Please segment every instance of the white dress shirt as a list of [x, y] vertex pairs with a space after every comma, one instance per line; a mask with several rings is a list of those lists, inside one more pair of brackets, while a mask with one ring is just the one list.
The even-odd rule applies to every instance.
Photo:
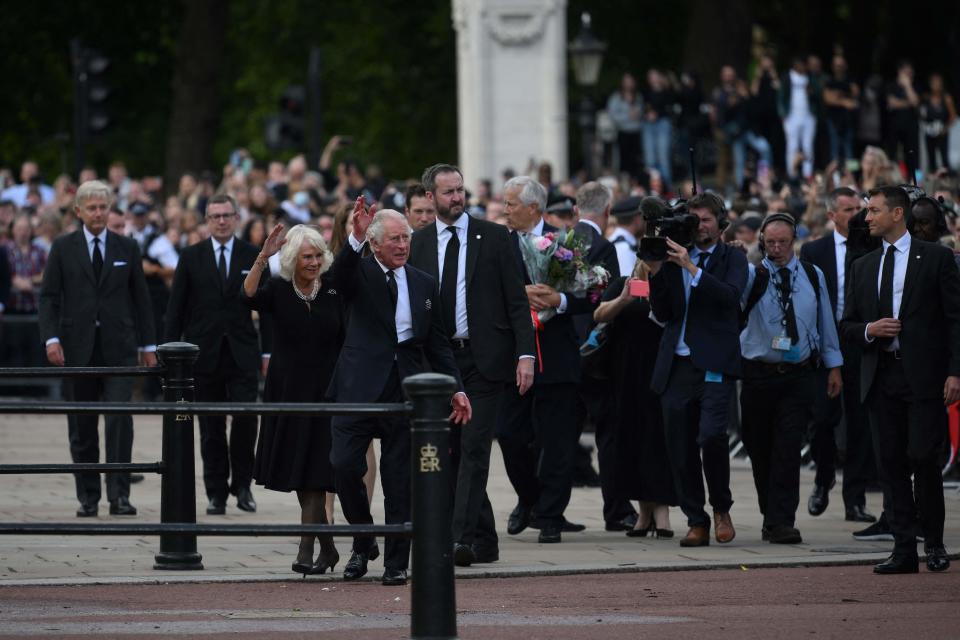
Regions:
[[845, 260], [847, 248], [847, 239], [835, 230], [833, 235], [835, 244], [837, 283], [837, 293], [836, 316], [838, 322], [842, 317], [844, 308], [845, 276]]
[[[398, 296], [395, 314], [395, 324], [398, 344], [410, 339], [414, 336], [412, 325], [412, 317], [406, 273], [404, 267], [392, 269], [397, 286]], [[365, 242], [359, 242], [351, 233], [348, 237], [349, 244], [357, 253], [361, 253]], [[377, 263], [383, 272], [385, 281], [388, 279], [387, 272], [391, 270], [386, 267], [374, 256]]]
[[[893, 245], [895, 249], [895, 258], [893, 280], [893, 318], [899, 318], [904, 286], [905, 277], [909, 259], [909, 254], [911, 243], [911, 236], [909, 232], [905, 232]], [[882, 255], [877, 280], [877, 291], [879, 296], [886, 253], [890, 244], [885, 239], [882, 243]], [[895, 351], [899, 349], [900, 345], [898, 337], [894, 337], [886, 351]], [[873, 339], [867, 335], [867, 341], [872, 343]]]
[[221, 245], [225, 247], [224, 255], [226, 266], [227, 274], [230, 274], [230, 268], [233, 244], [234, 244], [234, 237], [232, 237], [224, 244], [220, 243], [217, 239], [211, 237], [212, 245], [214, 249], [214, 255], [215, 265], [219, 270], [220, 249]]
[[469, 215], [460, 215], [453, 225], [448, 225], [437, 218], [435, 222], [437, 231], [438, 263], [438, 273], [442, 284], [443, 270], [447, 246], [451, 238], [450, 228], [454, 229], [457, 234], [460, 243], [458, 257], [455, 312], [455, 328], [454, 339], [469, 339], [469, 331], [467, 317], [466, 292], [466, 259]]

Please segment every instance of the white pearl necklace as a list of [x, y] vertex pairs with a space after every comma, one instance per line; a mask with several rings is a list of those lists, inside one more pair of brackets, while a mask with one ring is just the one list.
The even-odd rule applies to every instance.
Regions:
[[292, 282], [293, 288], [297, 296], [306, 303], [313, 301], [316, 297], [319, 291], [319, 284], [320, 286], [319, 277], [313, 281], [313, 285], [311, 293], [308, 295], [303, 294], [293, 279]]

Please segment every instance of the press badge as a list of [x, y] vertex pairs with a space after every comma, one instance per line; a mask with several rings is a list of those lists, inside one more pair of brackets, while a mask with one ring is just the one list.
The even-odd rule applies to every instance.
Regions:
[[772, 349], [779, 351], [789, 351], [791, 348], [791, 338], [784, 336], [775, 336], [772, 341]]
[[721, 383], [723, 380], [722, 373], [715, 372], [709, 371], [705, 371], [705, 382], [712, 383]]

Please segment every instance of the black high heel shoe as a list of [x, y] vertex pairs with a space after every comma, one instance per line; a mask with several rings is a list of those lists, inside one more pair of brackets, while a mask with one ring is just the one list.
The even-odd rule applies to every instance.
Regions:
[[656, 538], [661, 539], [670, 539], [674, 537], [674, 531], [670, 529], [664, 529], [656, 528], [654, 523], [651, 526], [651, 530]]
[[650, 533], [656, 536], [656, 531], [655, 524], [652, 519], [649, 525], [641, 529], [634, 528], [626, 532], [626, 537], [646, 537]]
[[313, 573], [314, 564], [310, 562], [305, 562], [295, 561], [291, 567], [294, 572], [302, 574], [304, 578], [309, 574]]
[[328, 568], [332, 573], [340, 557], [335, 547], [332, 543], [328, 546], [322, 546], [320, 553], [311, 567], [310, 574], [324, 574]]

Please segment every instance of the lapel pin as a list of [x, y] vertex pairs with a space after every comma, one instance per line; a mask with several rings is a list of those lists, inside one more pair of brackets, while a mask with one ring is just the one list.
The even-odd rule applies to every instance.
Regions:
[[328, 294], [333, 295], [337, 295], [337, 291], [334, 289], [329, 289], [328, 292]]
[[426, 299], [425, 304], [426, 310], [431, 310], [432, 306], [432, 302], [430, 299]]
[[477, 240], [481, 239], [481, 235], [479, 233], [477, 236], [476, 234], [476, 239], [479, 239]]

